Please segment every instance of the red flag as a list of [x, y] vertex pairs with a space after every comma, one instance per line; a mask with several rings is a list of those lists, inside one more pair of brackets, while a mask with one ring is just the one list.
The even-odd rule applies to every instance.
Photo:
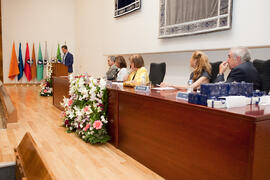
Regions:
[[32, 79], [34, 80], [37, 76], [37, 71], [36, 62], [35, 47], [33, 43], [32, 56], [31, 65], [31, 69]]
[[28, 81], [31, 81], [32, 77], [31, 70], [31, 65], [29, 51], [29, 47], [27, 42], [27, 44], [25, 58], [25, 66], [24, 71]]
[[19, 73], [18, 62], [15, 50], [15, 43], [13, 42], [12, 54], [10, 64], [10, 66], [8, 78], [10, 78], [12, 81]]

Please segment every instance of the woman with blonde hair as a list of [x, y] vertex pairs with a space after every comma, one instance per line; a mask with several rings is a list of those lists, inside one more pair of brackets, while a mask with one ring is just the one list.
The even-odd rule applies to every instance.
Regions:
[[147, 70], [144, 66], [144, 61], [141, 55], [133, 55], [129, 58], [130, 64], [130, 73], [127, 79], [125, 80], [127, 80], [124, 84], [124, 85], [129, 86], [134, 86], [138, 85], [147, 84], [149, 83], [149, 78]]
[[[211, 78], [211, 66], [209, 62], [208, 61], [208, 56], [204, 53], [201, 51], [195, 51], [194, 53], [193, 51], [190, 61], [190, 66], [194, 69], [192, 73], [190, 75], [190, 79], [188, 80], [192, 80], [191, 88], [195, 89], [199, 88], [201, 84], [209, 83]], [[161, 86], [164, 87], [173, 87], [177, 89], [182, 89], [184, 90], [188, 88], [188, 86], [182, 86], [172, 85], [164, 83], [161, 83]]]

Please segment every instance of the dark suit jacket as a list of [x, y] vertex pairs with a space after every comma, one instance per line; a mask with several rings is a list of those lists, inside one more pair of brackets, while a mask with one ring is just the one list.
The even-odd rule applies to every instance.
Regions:
[[[261, 89], [261, 81], [258, 73], [256, 69], [251, 62], [244, 62], [231, 70], [230, 74], [228, 75], [227, 80], [226, 82], [230, 83], [231, 82], [240, 82], [245, 81], [243, 82], [253, 83], [254, 87], [255, 90], [260, 89]], [[224, 75], [218, 75], [215, 81], [216, 82], [220, 82], [224, 81]]]
[[65, 64], [68, 68], [68, 72], [71, 73], [73, 72], [73, 55], [72, 54], [68, 52], [65, 58]]

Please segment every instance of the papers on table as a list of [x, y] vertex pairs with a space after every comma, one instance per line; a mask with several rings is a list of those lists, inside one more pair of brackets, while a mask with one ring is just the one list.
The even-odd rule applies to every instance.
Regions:
[[165, 90], [175, 90], [175, 88], [171, 87], [156, 87], [151, 89], [156, 90], [162, 91]]
[[112, 82], [112, 85], [123, 85], [123, 82]]

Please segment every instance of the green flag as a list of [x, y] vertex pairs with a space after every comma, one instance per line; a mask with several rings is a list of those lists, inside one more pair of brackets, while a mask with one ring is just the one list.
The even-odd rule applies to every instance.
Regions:
[[62, 61], [60, 49], [59, 43], [58, 45], [57, 54], [57, 60], [60, 64]]
[[44, 70], [43, 65], [43, 58], [41, 48], [40, 42], [39, 45], [38, 59], [37, 74], [37, 80], [40, 81], [43, 79], [43, 68]]

